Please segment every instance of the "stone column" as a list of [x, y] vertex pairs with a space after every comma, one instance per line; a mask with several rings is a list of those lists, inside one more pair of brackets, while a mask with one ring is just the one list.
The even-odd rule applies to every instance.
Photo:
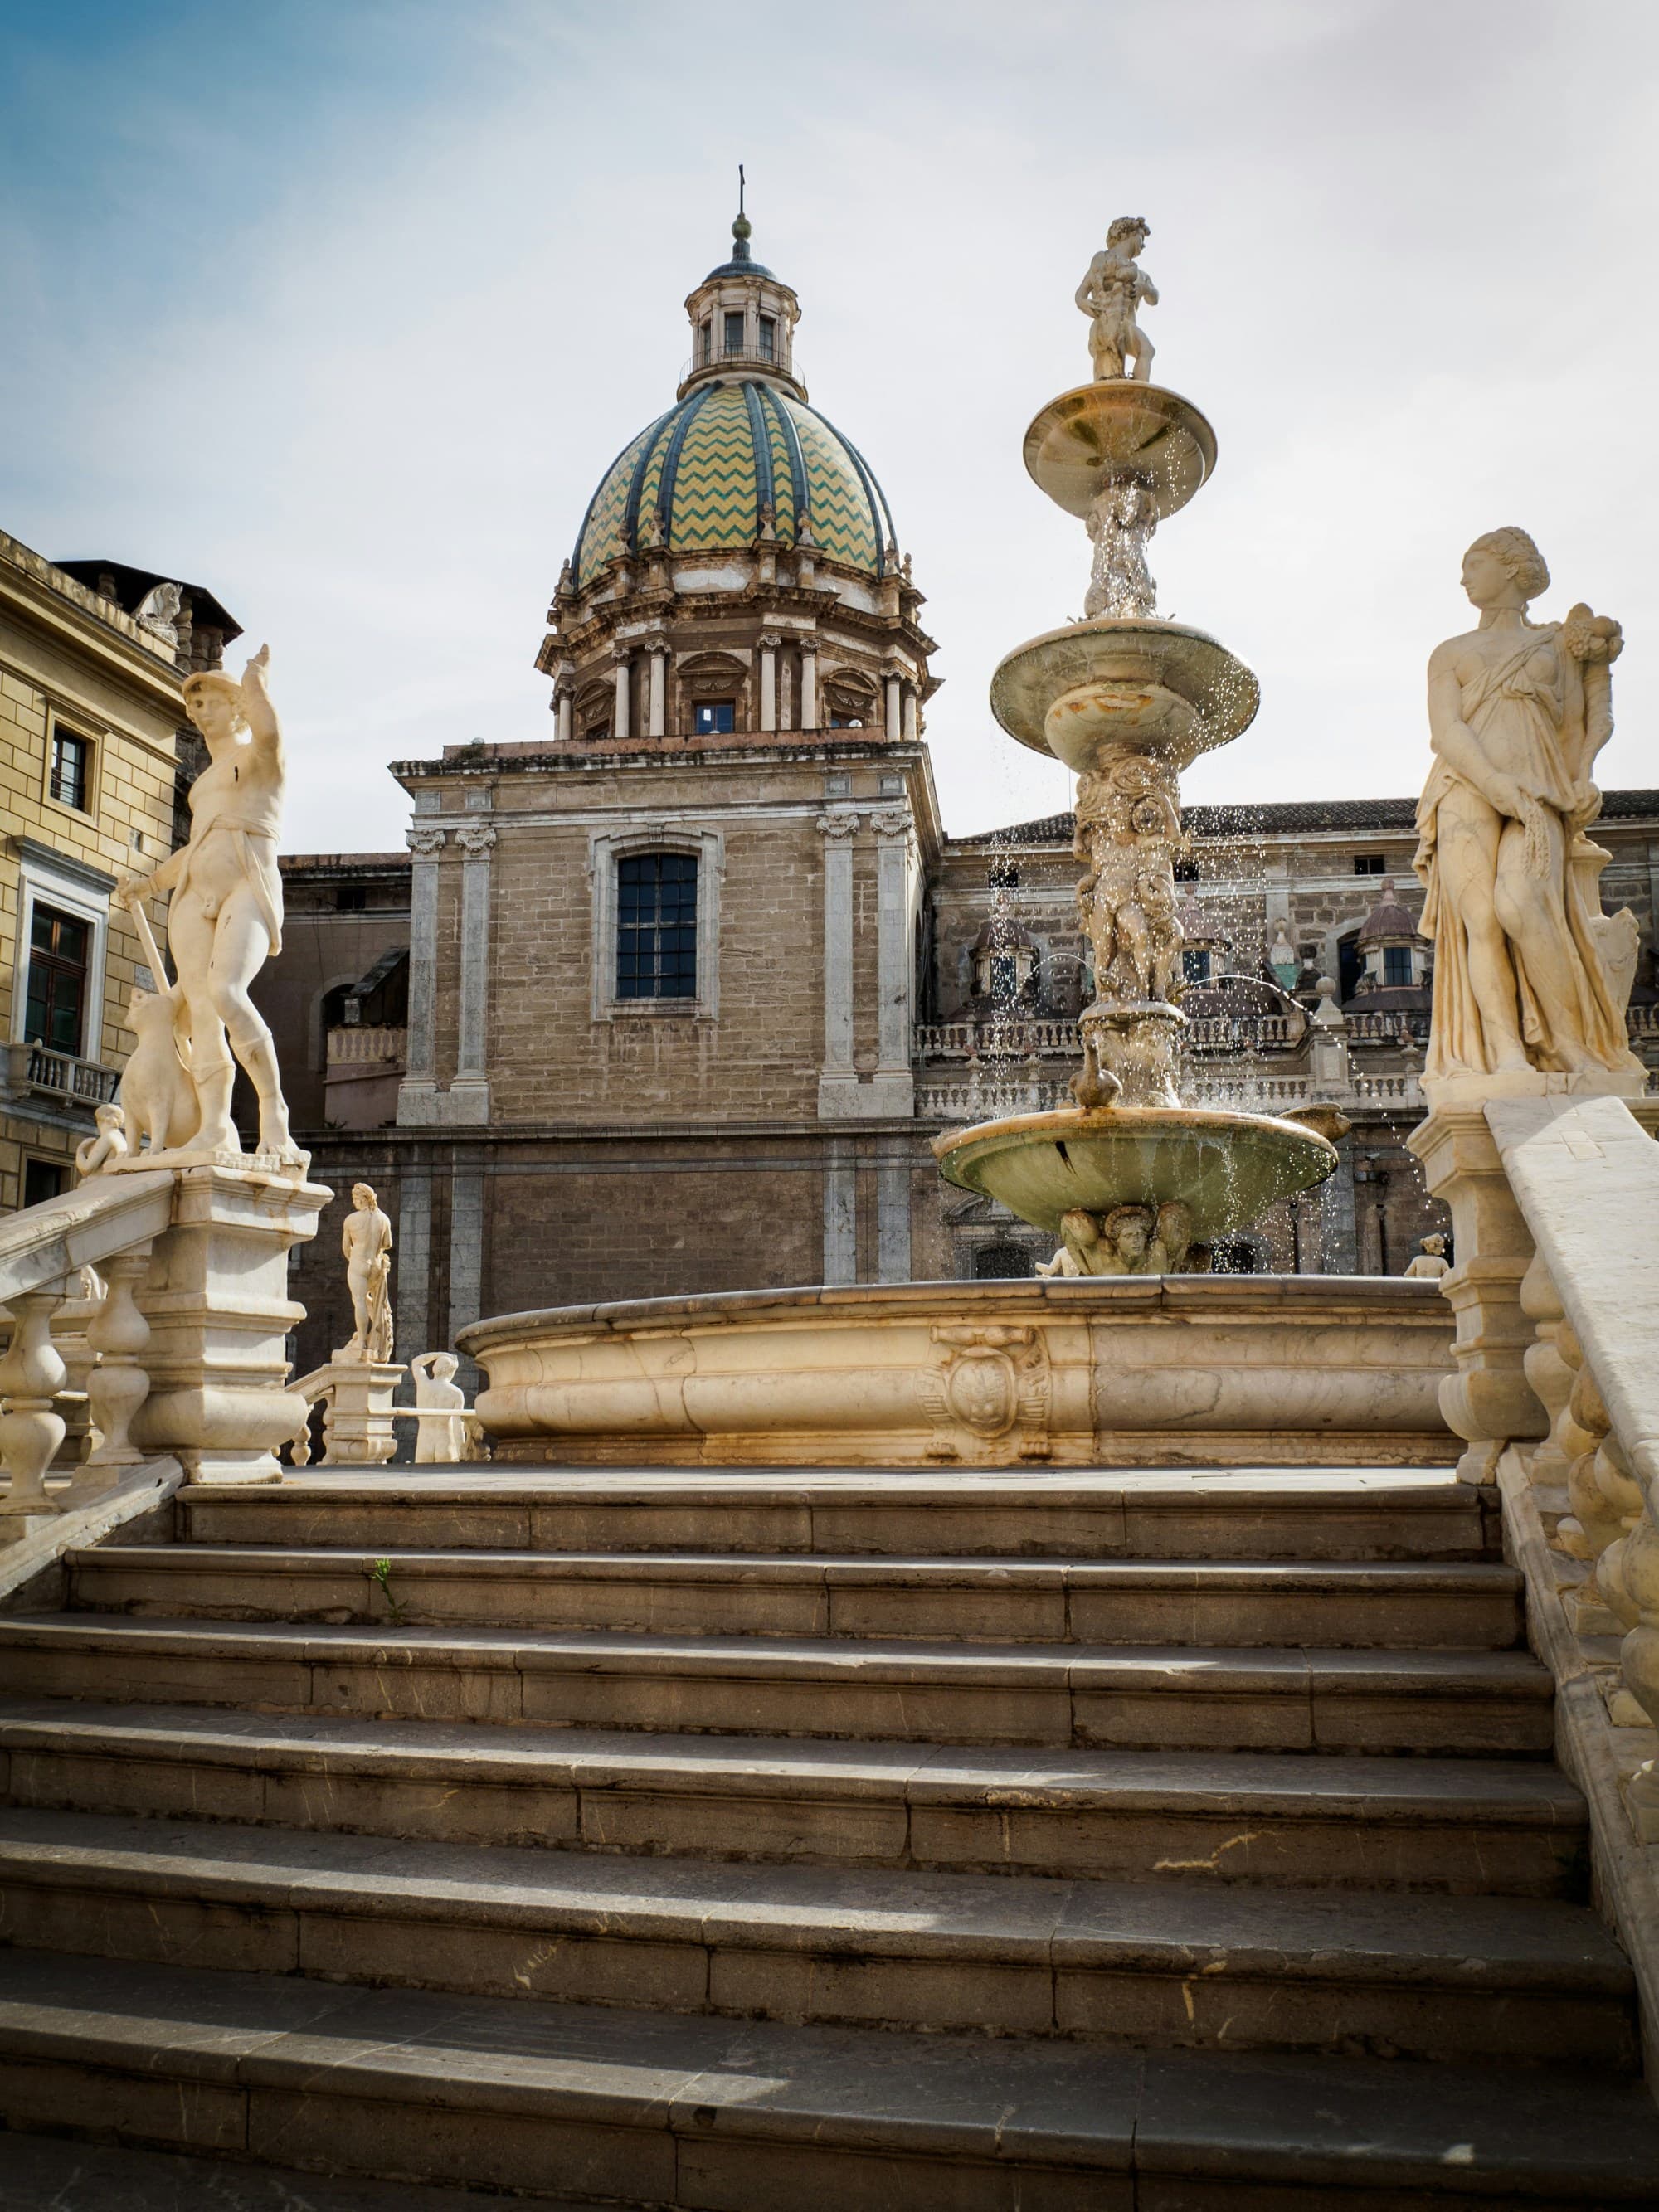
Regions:
[[653, 641], [650, 649], [649, 689], [649, 735], [654, 738], [660, 738], [665, 734], [665, 705], [667, 647], [665, 641]]
[[556, 693], [556, 736], [559, 741], [569, 742], [574, 735], [574, 667], [567, 661], [559, 666]]
[[132, 1440], [147, 1454], [170, 1453], [194, 1481], [262, 1482], [279, 1479], [276, 1449], [298, 1434], [307, 1417], [305, 1400], [288, 1388], [287, 1334], [304, 1316], [304, 1309], [288, 1296], [289, 1254], [293, 1245], [315, 1235], [319, 1212], [334, 1194], [327, 1189], [247, 1169], [206, 1165], [178, 1170], [171, 1226], [157, 1238], [137, 1302], [151, 1330], [144, 1360], [151, 1388], [131, 1422]]
[[395, 1274], [395, 1337], [398, 1346], [411, 1355], [433, 1347], [430, 1343], [432, 1170], [425, 1164], [404, 1168], [398, 1184]]
[[872, 1111], [908, 1118], [914, 1113], [914, 1084], [911, 1064], [911, 1025], [910, 880], [915, 827], [908, 807], [893, 807], [875, 813], [872, 823], [878, 840], [878, 1060]]
[[1358, 1273], [1358, 1232], [1352, 1139], [1346, 1136], [1337, 1143], [1338, 1168], [1319, 1191], [1322, 1212], [1322, 1253], [1321, 1272], [1351, 1275]]
[[612, 733], [617, 738], [626, 738], [631, 735], [630, 714], [631, 647], [618, 642], [612, 649], [615, 664], [615, 699]]
[[920, 733], [919, 713], [920, 704], [920, 688], [913, 682], [904, 685], [903, 736], [907, 741], [915, 742], [919, 740]]
[[487, 1034], [491, 853], [497, 838], [495, 828], [487, 823], [467, 825], [455, 834], [465, 856], [462, 870], [458, 1066], [449, 1093], [447, 1119], [468, 1122], [487, 1122], [489, 1112], [487, 1066]]
[[803, 732], [816, 731], [818, 727], [817, 677], [817, 647], [815, 641], [805, 641], [802, 647], [800, 727]]
[[883, 1283], [907, 1283], [911, 1278], [911, 1164], [904, 1153], [878, 1159], [877, 1171], [878, 1279]]
[[884, 672], [885, 700], [885, 732], [889, 741], [898, 741], [902, 733], [902, 685], [899, 672], [895, 669]]
[[761, 653], [760, 672], [760, 727], [763, 732], [775, 733], [779, 728], [777, 689], [777, 655], [782, 640], [778, 633], [763, 632], [758, 641]]
[[433, 1120], [436, 1075], [434, 1026], [438, 915], [438, 859], [447, 836], [441, 829], [416, 826], [405, 834], [411, 855], [411, 905], [406, 1072], [398, 1093], [398, 1118], [400, 1125], [418, 1124]]
[[[854, 844], [859, 817], [853, 810], [836, 809], [817, 817], [817, 825], [823, 840], [824, 900], [823, 957], [825, 1025], [823, 1061], [819, 1081], [818, 1112], [821, 1117], [856, 1113], [859, 1086], [854, 1059]], [[825, 1279], [852, 1280], [851, 1274]]]
[[857, 1216], [856, 1164], [849, 1145], [836, 1141], [826, 1148], [824, 1178], [823, 1277], [824, 1285], [852, 1284], [857, 1280]]
[[[447, 1345], [453, 1345], [459, 1330], [482, 1317], [482, 1279], [485, 1202], [484, 1173], [480, 1162], [457, 1160], [452, 1175], [449, 1252], [449, 1309]], [[457, 1379], [471, 1395], [477, 1391], [477, 1364], [463, 1355]]]

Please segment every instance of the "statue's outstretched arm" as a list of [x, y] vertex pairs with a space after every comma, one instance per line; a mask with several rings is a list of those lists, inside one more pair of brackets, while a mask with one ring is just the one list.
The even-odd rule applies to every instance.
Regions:
[[281, 756], [280, 725], [268, 690], [270, 649], [267, 643], [246, 663], [241, 681], [244, 706], [250, 732], [254, 742]]
[[1080, 311], [1092, 315], [1095, 311], [1094, 286], [1094, 271], [1092, 265], [1078, 288], [1075, 296], [1075, 304]]
[[1143, 275], [1140, 284], [1140, 297], [1148, 305], [1158, 305], [1158, 294], [1155, 285], [1149, 276]]

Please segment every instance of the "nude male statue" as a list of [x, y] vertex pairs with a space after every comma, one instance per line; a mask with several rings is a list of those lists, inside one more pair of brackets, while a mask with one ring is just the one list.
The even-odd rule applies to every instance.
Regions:
[[1139, 304], [1157, 305], [1159, 295], [1152, 280], [1136, 264], [1151, 230], [1142, 217], [1121, 217], [1110, 223], [1105, 247], [1096, 253], [1075, 295], [1076, 306], [1091, 319], [1090, 345], [1096, 381], [1127, 377], [1147, 381], [1156, 350], [1135, 319]]

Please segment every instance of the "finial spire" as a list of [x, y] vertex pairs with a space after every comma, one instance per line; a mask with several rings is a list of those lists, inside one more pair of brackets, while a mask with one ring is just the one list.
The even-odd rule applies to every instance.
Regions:
[[750, 258], [749, 242], [752, 228], [744, 211], [745, 184], [744, 166], [740, 162], [738, 167], [739, 186], [739, 208], [732, 227], [734, 242], [732, 259], [742, 263]]

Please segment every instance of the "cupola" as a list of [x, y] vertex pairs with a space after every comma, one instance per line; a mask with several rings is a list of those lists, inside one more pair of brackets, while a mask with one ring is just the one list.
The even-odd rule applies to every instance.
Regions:
[[732, 227], [732, 247], [729, 259], [712, 270], [687, 297], [685, 306], [691, 328], [691, 351], [676, 394], [680, 400], [704, 381], [732, 374], [770, 382], [804, 401], [806, 387], [793, 373], [793, 340], [801, 308], [794, 290], [751, 257], [751, 225], [743, 210], [741, 205]]

